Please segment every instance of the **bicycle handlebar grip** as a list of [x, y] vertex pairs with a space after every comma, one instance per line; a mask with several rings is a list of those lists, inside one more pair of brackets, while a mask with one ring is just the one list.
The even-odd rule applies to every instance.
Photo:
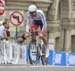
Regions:
[[15, 41], [18, 43], [23, 43], [24, 41], [24, 39], [20, 38]]
[[23, 37], [26, 35], [24, 34], [20, 37], [25, 40], [27, 38]]

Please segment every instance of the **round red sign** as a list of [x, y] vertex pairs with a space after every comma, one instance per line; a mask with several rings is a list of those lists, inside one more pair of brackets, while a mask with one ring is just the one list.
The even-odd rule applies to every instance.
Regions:
[[5, 5], [3, 1], [4, 0], [0, 0], [0, 15], [3, 15], [5, 10]]
[[11, 24], [15, 25], [13, 26], [18, 26], [23, 23], [24, 18], [22, 13], [18, 11], [13, 11], [10, 16], [10, 20]]

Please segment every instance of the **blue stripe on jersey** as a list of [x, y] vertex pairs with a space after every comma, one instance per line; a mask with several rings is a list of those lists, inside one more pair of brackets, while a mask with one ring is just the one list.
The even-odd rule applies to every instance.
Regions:
[[34, 24], [38, 26], [42, 29], [43, 28], [43, 24], [41, 20], [34, 20], [33, 19], [32, 24]]

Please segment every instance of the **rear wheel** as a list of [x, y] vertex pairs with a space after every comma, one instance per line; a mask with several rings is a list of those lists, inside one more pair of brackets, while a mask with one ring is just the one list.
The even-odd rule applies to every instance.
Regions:
[[41, 53], [42, 51], [42, 55], [40, 54], [42, 65], [46, 65], [47, 63], [45, 61], [45, 54], [46, 56], [45, 49], [45, 45], [43, 44], [44, 45], [39, 45], [40, 47]]

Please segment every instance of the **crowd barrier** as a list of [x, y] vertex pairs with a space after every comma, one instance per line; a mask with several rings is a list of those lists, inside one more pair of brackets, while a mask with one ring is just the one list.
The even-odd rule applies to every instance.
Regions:
[[49, 65], [62, 66], [75, 66], [75, 53], [69, 53], [58, 51], [51, 51], [50, 49], [49, 53], [48, 62]]
[[[0, 48], [0, 60], [3, 60], [4, 59], [7, 64], [8, 59], [9, 61], [15, 61], [12, 64], [28, 64], [29, 63], [29, 57], [28, 57], [28, 45], [22, 45], [21, 46], [19, 45], [17, 46], [17, 44], [14, 45], [14, 42], [13, 44], [12, 47], [9, 45], [10, 46], [9, 48], [4, 48], [4, 53], [3, 54], [1, 53], [1, 49], [3, 53], [3, 50]], [[62, 52], [62, 51], [54, 51], [54, 50], [49, 50], [48, 62], [47, 63], [48, 65], [52, 65], [52, 66], [75, 66], [75, 53], [66, 53], [66, 52]], [[39, 61], [40, 63], [39, 64], [41, 63], [41, 61]], [[1, 47], [2, 45], [0, 45]], [[6, 55], [6, 54], [8, 54]], [[1, 61], [0, 62], [1, 63]], [[8, 43], [7, 43], [8, 44]], [[14, 45], [14, 46], [13, 45]], [[6, 50], [5, 49], [6, 49]], [[2, 54], [2, 55], [1, 55]]]

